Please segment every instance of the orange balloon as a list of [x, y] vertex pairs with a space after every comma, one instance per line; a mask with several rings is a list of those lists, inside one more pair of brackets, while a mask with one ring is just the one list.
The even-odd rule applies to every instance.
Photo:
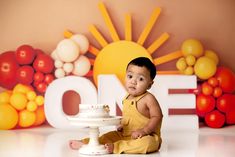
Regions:
[[220, 97], [222, 94], [223, 93], [221, 88], [219, 87], [215, 87], [213, 92], [213, 96], [216, 98]]
[[218, 78], [212, 77], [210, 78], [209, 78], [207, 82], [209, 83], [207, 84], [209, 84], [213, 87], [215, 87], [219, 85], [219, 81], [216, 79]]
[[17, 124], [18, 120], [18, 115], [17, 111], [10, 105], [8, 104], [1, 104], [0, 107], [0, 130], [6, 130], [14, 128]]
[[36, 126], [43, 124], [46, 120], [44, 109], [44, 106], [40, 106], [40, 108], [39, 106], [35, 112], [36, 116], [36, 119], [33, 125]]
[[209, 84], [206, 82], [205, 81], [202, 85], [202, 93], [205, 95], [212, 95], [213, 91], [213, 87]]

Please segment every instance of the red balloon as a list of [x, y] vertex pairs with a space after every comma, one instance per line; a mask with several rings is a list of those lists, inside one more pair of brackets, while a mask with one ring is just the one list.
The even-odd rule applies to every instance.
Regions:
[[9, 51], [2, 53], [0, 56], [0, 86], [4, 87], [2, 88], [12, 89], [17, 83], [16, 76], [16, 72], [19, 67], [19, 66], [15, 58], [15, 56], [14, 51]]
[[41, 83], [37, 84], [36, 88], [38, 92], [43, 93], [45, 93], [47, 88], [47, 84], [44, 82], [39, 82]]
[[50, 74], [46, 74], [45, 76], [44, 83], [45, 81], [48, 85], [55, 79], [54, 75]]
[[40, 55], [41, 54], [45, 54], [43, 53], [45, 52], [40, 49], [37, 48], [35, 49], [34, 50], [36, 54], [36, 56]]
[[222, 89], [224, 92], [231, 93], [235, 91], [235, 74], [229, 69], [225, 67], [218, 67], [216, 72], [215, 76], [218, 80], [219, 81], [219, 85]]
[[215, 128], [221, 128], [225, 123], [225, 115], [218, 111], [219, 110], [215, 110], [211, 112], [206, 114], [205, 119], [206, 124], [210, 127]]
[[18, 47], [15, 54], [16, 55], [16, 59], [19, 64], [24, 65], [31, 64], [33, 61], [36, 55], [36, 54], [32, 46], [28, 45], [22, 45]]
[[205, 113], [208, 113], [214, 109], [215, 107], [215, 99], [211, 96], [209, 95], [199, 94], [196, 99], [196, 111], [198, 115], [198, 116], [203, 117], [207, 114]]
[[21, 66], [17, 71], [16, 75], [18, 82], [24, 84], [29, 85], [33, 82], [34, 70], [31, 66], [25, 65], [26, 66]]
[[45, 77], [45, 75], [41, 72], [36, 72], [34, 75], [33, 80], [36, 82], [43, 82], [43, 81]]
[[226, 123], [229, 124], [235, 124], [235, 109], [233, 110], [231, 110], [226, 113]]
[[231, 94], [225, 94], [223, 95], [217, 99], [216, 104], [216, 106], [220, 111], [225, 113], [231, 110], [235, 110], [235, 95]]
[[42, 72], [46, 74], [48, 73], [52, 73], [54, 69], [54, 60], [49, 56], [45, 54], [39, 54], [36, 58], [34, 62], [33, 61], [33, 66], [36, 71]]

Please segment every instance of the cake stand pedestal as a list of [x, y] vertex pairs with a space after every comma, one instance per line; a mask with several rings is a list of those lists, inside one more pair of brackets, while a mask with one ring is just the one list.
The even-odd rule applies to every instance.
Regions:
[[76, 116], [77, 117], [69, 116], [68, 119], [71, 125], [80, 126], [78, 127], [84, 126], [88, 126], [89, 128], [89, 139], [90, 137], [89, 143], [84, 145], [79, 149], [79, 153], [81, 154], [88, 155], [97, 155], [108, 154], [107, 150], [105, 149], [104, 145], [100, 144], [98, 140], [99, 136], [99, 127], [103, 126], [116, 125], [120, 124], [121, 117], [119, 116], [113, 116], [106, 118], [84, 118]]

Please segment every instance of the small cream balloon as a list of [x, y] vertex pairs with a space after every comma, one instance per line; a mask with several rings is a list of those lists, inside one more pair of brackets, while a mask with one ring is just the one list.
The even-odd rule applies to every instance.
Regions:
[[51, 55], [52, 59], [57, 60], [59, 60], [59, 57], [58, 57], [56, 49], [51, 53], [50, 57]]
[[55, 60], [54, 62], [54, 66], [57, 68], [62, 68], [64, 63], [63, 62], [59, 60]]
[[64, 63], [63, 68], [63, 69], [66, 73], [67, 74], [71, 73], [72, 72], [74, 67], [73, 64], [74, 63]]
[[61, 78], [65, 76], [65, 71], [61, 68], [59, 68], [55, 70], [55, 77], [57, 78]]
[[79, 76], [83, 76], [87, 74], [89, 72], [91, 65], [89, 59], [83, 55], [81, 55], [74, 63], [74, 68], [72, 73], [75, 75]]
[[61, 40], [57, 46], [56, 50], [57, 54], [61, 61], [68, 62], [72, 62], [76, 60], [80, 53], [80, 50], [78, 46], [73, 40], [69, 39], [63, 39], [62, 42]]
[[88, 50], [89, 46], [89, 42], [87, 38], [87, 37], [81, 34], [77, 34], [73, 35], [70, 39], [74, 41], [79, 47], [80, 49], [80, 53], [84, 55]]

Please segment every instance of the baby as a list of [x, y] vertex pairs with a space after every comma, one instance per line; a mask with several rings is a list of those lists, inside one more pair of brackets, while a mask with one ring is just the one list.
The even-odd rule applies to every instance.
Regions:
[[[127, 93], [126, 97], [123, 100], [123, 118], [119, 127], [118, 125], [117, 131], [112, 131], [105, 134], [99, 137], [99, 142], [105, 145], [105, 147], [109, 153], [122, 154], [120, 153], [133, 154], [144, 154], [157, 151], [159, 150], [162, 142], [161, 137], [161, 132], [160, 132], [162, 120], [163, 115], [159, 104], [156, 98], [149, 92], [146, 90], [150, 89], [156, 74], [156, 70], [155, 66], [151, 61], [151, 60], [145, 57], [140, 57], [132, 60], [127, 66], [126, 71], [125, 86]], [[90, 139], [85, 139], [81, 140], [70, 140], [70, 147], [73, 149], [79, 149], [83, 145], [88, 143]]]

